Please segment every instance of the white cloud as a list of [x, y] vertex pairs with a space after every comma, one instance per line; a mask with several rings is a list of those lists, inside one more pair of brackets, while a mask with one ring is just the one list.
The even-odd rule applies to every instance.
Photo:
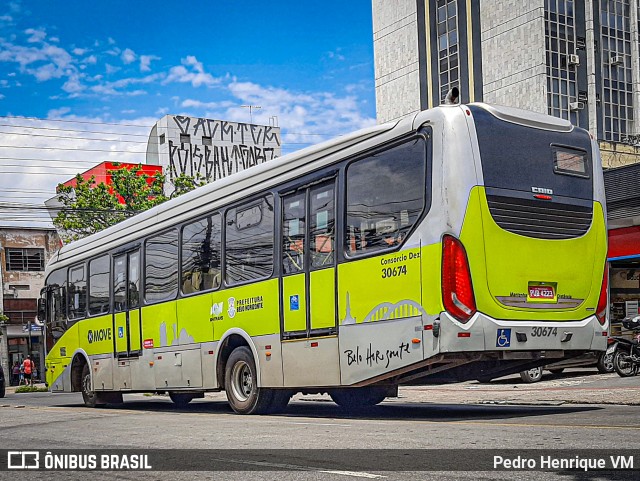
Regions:
[[[253, 111], [253, 123], [269, 124], [270, 118], [275, 116], [283, 130], [283, 146], [285, 152], [295, 150], [302, 144], [311, 144], [366, 127], [375, 125], [375, 119], [362, 114], [358, 102], [358, 97], [354, 95], [341, 96], [330, 92], [297, 92], [279, 88], [263, 86], [255, 83], [233, 81], [228, 86], [229, 90], [239, 101], [236, 105], [247, 104], [262, 107]], [[223, 118], [241, 122], [249, 121], [248, 110], [235, 107], [225, 110]], [[286, 143], [297, 144], [287, 149]]]
[[77, 56], [83, 56], [89, 50], [80, 48], [74, 48], [72, 51], [73, 54]]
[[213, 77], [211, 74], [205, 72], [204, 69], [203, 64], [197, 60], [195, 56], [188, 56], [181, 61], [182, 65], [172, 67], [170, 70], [168, 75], [163, 84], [166, 84], [174, 82], [183, 83], [191, 83], [192, 86], [197, 88], [203, 85], [210, 86], [221, 83], [221, 79]]
[[110, 75], [117, 72], [122, 69], [120, 67], [116, 67], [109, 64], [105, 64], [105, 70], [108, 75]]
[[35, 29], [30, 28], [26, 30], [25, 29], [25, 33], [30, 36], [27, 40], [27, 42], [32, 43], [38, 43], [43, 41], [46, 37], [46, 31], [43, 29], [39, 29], [41, 30]]
[[151, 70], [150, 65], [153, 60], [160, 60], [160, 57], [159, 57], [152, 55], [141, 55], [140, 58], [140, 71], [143, 72], [147, 72]]
[[97, 62], [97, 57], [94, 55], [90, 55], [90, 56], [83, 59], [82, 62], [86, 64], [96, 64]]
[[186, 99], [181, 102], [180, 106], [184, 108], [212, 109], [227, 108], [231, 107], [236, 104], [231, 101], [208, 102], [204, 102], [197, 100], [190, 99]]
[[122, 52], [121, 57], [123, 63], [128, 64], [132, 63], [132, 62], [136, 61], [137, 57], [137, 56], [134, 51], [128, 48]]

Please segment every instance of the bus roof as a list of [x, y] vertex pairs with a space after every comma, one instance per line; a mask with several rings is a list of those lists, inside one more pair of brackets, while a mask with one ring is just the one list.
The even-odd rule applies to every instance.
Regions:
[[157, 230], [170, 227], [168, 220], [173, 224], [204, 214], [216, 208], [220, 200], [224, 199], [225, 203], [233, 202], [254, 194], [292, 176], [286, 174], [348, 148], [358, 143], [392, 130], [401, 123], [404, 127], [398, 135], [411, 128], [416, 113], [397, 121], [373, 126], [302, 149], [245, 170], [193, 190], [125, 220], [106, 229], [64, 246], [52, 257], [47, 266], [47, 276], [52, 269], [78, 262], [77, 257], [84, 254], [88, 257], [126, 244]]

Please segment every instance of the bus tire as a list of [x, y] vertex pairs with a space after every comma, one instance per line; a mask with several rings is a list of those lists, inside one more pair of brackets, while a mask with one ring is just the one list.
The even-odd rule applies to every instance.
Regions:
[[264, 414], [269, 412], [273, 395], [273, 390], [259, 388], [257, 382], [257, 372], [254, 358], [250, 349], [245, 346], [241, 346], [233, 350], [226, 363], [224, 383], [227, 399], [233, 411], [239, 414]]
[[370, 387], [336, 389], [329, 393], [333, 401], [342, 408], [347, 409], [353, 409], [373, 406], [378, 404], [386, 398], [388, 393], [388, 389], [384, 387], [368, 386]]
[[169, 396], [171, 400], [175, 405], [176, 407], [181, 409], [186, 407], [195, 397], [192, 393], [187, 393], [169, 392]]
[[87, 407], [96, 407], [103, 404], [99, 402], [98, 394], [95, 391], [91, 390], [91, 371], [90, 373], [89, 365], [85, 363], [82, 370], [81, 381], [81, 385], [82, 395], [84, 403]]
[[543, 367], [539, 366], [539, 367], [534, 368], [520, 372], [520, 376], [522, 380], [526, 383], [532, 383], [539, 382], [542, 378]]

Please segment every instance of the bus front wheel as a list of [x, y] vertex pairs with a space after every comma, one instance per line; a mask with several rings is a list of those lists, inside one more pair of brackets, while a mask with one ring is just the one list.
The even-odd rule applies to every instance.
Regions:
[[91, 390], [91, 375], [89, 365], [85, 363], [83, 367], [82, 372], [81, 378], [82, 382], [81, 387], [82, 391], [82, 395], [85, 405], [89, 407], [95, 407], [99, 405], [98, 400], [98, 396], [95, 391]]
[[259, 388], [257, 381], [258, 377], [254, 358], [250, 349], [244, 345], [235, 349], [231, 354], [226, 364], [224, 381], [227, 398], [232, 409], [239, 414], [261, 414], [268, 413], [271, 406], [271, 402], [273, 397], [273, 391], [268, 389]]

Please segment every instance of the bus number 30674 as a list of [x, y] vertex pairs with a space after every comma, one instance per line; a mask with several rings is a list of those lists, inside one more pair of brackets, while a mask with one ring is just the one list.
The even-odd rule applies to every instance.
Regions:
[[406, 265], [401, 265], [391, 268], [392, 267], [382, 269], [382, 279], [387, 278], [396, 277], [407, 274], [407, 270]]
[[557, 328], [545, 327], [534, 327], [531, 332], [531, 336], [534, 337], [546, 337], [557, 336]]

